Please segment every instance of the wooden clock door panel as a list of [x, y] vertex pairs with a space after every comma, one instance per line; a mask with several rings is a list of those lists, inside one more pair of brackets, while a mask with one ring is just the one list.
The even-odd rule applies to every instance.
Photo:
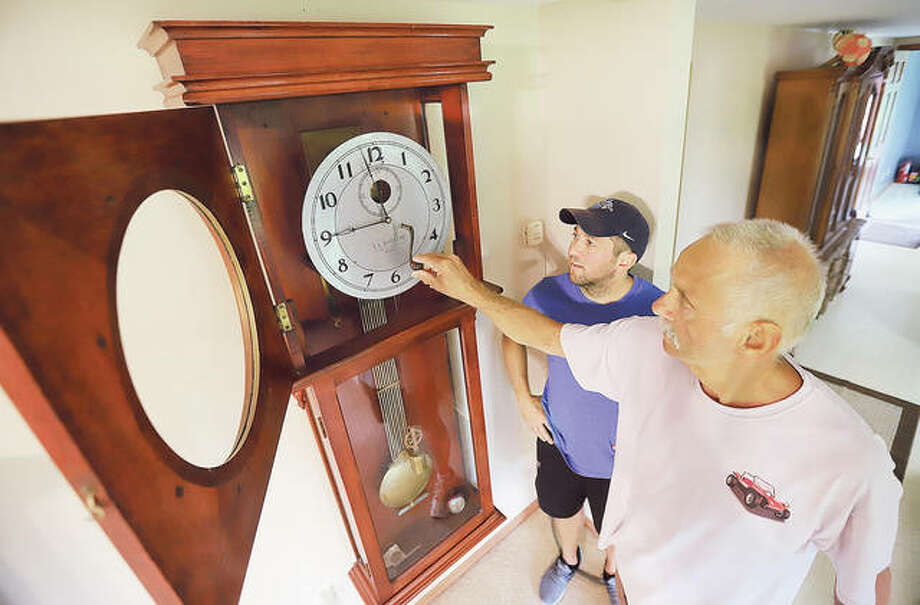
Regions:
[[[7, 177], [0, 187], [0, 381], [50, 455], [152, 596], [159, 602], [230, 603], [239, 599], [292, 382], [291, 364], [233, 181], [214, 109], [202, 108], [0, 125], [0, 168]], [[126, 362], [116, 303], [116, 274], [126, 229], [138, 208], [154, 191], [179, 190], [209, 228], [230, 276], [243, 335], [246, 361], [246, 408], [232, 455], [213, 469], [193, 465], [175, 453], [158, 434], [140, 400]], [[189, 305], [208, 305], [208, 300], [188, 300]], [[169, 247], [171, 234], [164, 234], [163, 245]]]
[[[411, 345], [396, 356], [338, 384], [336, 393], [359, 471], [381, 555], [391, 582], [455, 531], [482, 511], [472, 444], [462, 358], [459, 354], [459, 333], [454, 329]], [[423, 471], [424, 485], [411, 501], [388, 507], [379, 493], [389, 478], [412, 473], [415, 466]], [[405, 445], [388, 443], [395, 425], [415, 428], [419, 437], [418, 454], [413, 460], [401, 455]], [[386, 405], [385, 388], [401, 389], [404, 410], [396, 410]], [[388, 384], [381, 384], [381, 375], [388, 379]], [[451, 498], [455, 503], [454, 511], [449, 509]], [[426, 367], [428, 372], [418, 372], [419, 367]]]

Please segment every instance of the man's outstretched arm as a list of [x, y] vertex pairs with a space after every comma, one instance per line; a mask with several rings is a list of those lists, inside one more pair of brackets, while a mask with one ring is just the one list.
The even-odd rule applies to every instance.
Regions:
[[431, 254], [420, 254], [413, 259], [423, 265], [423, 269], [414, 271], [412, 275], [441, 293], [461, 301], [480, 310], [492, 320], [501, 332], [520, 344], [532, 347], [553, 355], [564, 356], [560, 340], [561, 324], [524, 305], [500, 295], [472, 276], [457, 255]]

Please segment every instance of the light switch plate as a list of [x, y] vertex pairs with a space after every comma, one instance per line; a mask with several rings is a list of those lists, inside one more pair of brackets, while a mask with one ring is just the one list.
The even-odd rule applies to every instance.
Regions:
[[543, 242], [544, 228], [542, 220], [536, 219], [525, 223], [523, 227], [523, 244], [529, 247], [538, 246]]

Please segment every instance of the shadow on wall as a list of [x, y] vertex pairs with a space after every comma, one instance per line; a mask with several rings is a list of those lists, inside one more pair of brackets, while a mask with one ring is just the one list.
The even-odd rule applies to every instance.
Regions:
[[765, 73], [766, 82], [761, 103], [761, 114], [759, 118], [754, 150], [749, 178], [749, 184], [747, 200], [744, 213], [744, 218], [753, 218], [755, 213], [765, 159], [765, 155], [774, 104], [776, 86], [775, 73]]
[[526, 261], [524, 265], [524, 272], [528, 275], [539, 274], [545, 276], [555, 275], [567, 270], [567, 255], [561, 252], [551, 244], [548, 238], [544, 238], [542, 242], [535, 248], [541, 256], [532, 260]]

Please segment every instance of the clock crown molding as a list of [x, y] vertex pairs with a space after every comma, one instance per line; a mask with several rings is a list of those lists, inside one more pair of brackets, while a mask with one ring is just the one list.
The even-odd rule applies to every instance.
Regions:
[[488, 68], [495, 62], [481, 60], [480, 40], [492, 26], [474, 25], [392, 23], [352, 23], [277, 21], [153, 21], [137, 45], [156, 59], [165, 81], [154, 87], [164, 94], [164, 103], [167, 107], [260, 100], [454, 84], [492, 79]]

